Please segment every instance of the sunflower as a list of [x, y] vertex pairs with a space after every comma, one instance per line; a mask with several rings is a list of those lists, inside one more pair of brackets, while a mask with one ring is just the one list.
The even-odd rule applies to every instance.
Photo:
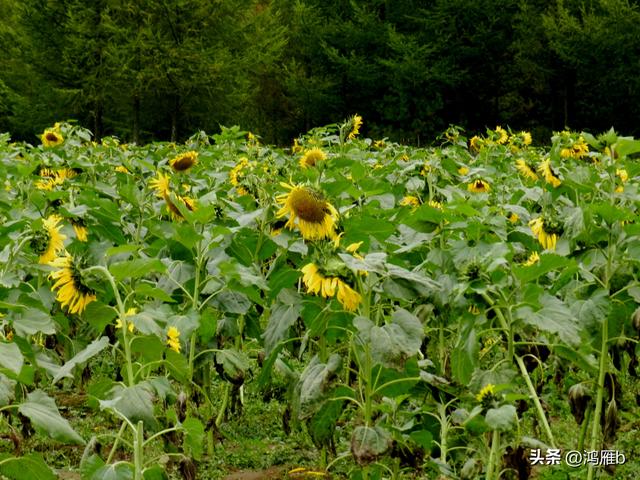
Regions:
[[[173, 202], [171, 198], [168, 195], [165, 199], [168, 211], [172, 220], [180, 222], [185, 219], [177, 206]], [[186, 196], [176, 196], [177, 200], [183, 204], [189, 211], [195, 211], [196, 209], [195, 201], [191, 198]]]
[[188, 170], [197, 163], [198, 152], [193, 151], [190, 151], [180, 154], [169, 161], [169, 165], [177, 172], [183, 172]]
[[42, 168], [38, 174], [43, 178], [35, 183], [35, 187], [40, 190], [51, 191], [54, 186], [63, 184], [66, 179], [74, 178], [78, 174], [75, 170], [67, 168], [55, 170], [47, 168]]
[[491, 399], [494, 397], [495, 393], [495, 385], [491, 384], [486, 384], [480, 391], [476, 396], [476, 400], [479, 402], [484, 403], [487, 399]]
[[510, 223], [515, 224], [519, 219], [519, 217], [516, 213], [512, 212], [509, 216], [508, 219]]
[[[126, 321], [126, 317], [132, 316], [137, 314], [137, 309], [135, 308], [130, 308], [126, 311], [125, 315], [125, 319]], [[115, 328], [120, 329], [123, 327], [123, 322], [121, 318], [118, 318], [116, 321]], [[133, 323], [131, 322], [127, 322], [127, 329], [129, 332], [133, 332], [135, 327]]]
[[120, 165], [116, 167], [115, 166], [115, 171], [121, 173], [128, 174], [131, 172], [124, 166]]
[[179, 330], [174, 326], [170, 326], [167, 332], [167, 339], [166, 343], [168, 347], [177, 353], [180, 353], [181, 347], [179, 339], [180, 335]]
[[53, 147], [59, 145], [63, 143], [64, 139], [60, 132], [55, 129], [46, 129], [42, 135], [41, 134], [41, 138], [42, 144], [46, 147]]
[[626, 183], [628, 180], [628, 171], [627, 173], [626, 169], [616, 169], [616, 177], [617, 175], [620, 179], [622, 183]]
[[589, 150], [588, 145], [585, 140], [584, 137], [580, 136], [577, 141], [573, 142], [573, 143], [569, 148], [565, 148], [561, 149], [560, 153], [561, 157], [566, 158], [574, 158], [579, 159], [583, 157], [588, 154]]
[[317, 163], [326, 160], [327, 156], [321, 149], [316, 147], [306, 151], [303, 157], [301, 158], [299, 163], [302, 168], [314, 167]]
[[64, 241], [67, 237], [60, 233], [61, 226], [57, 225], [63, 220], [57, 215], [51, 215], [42, 221], [43, 229], [34, 233], [30, 241], [31, 248], [39, 255], [39, 264], [48, 264], [55, 258], [57, 253], [64, 249]]
[[561, 180], [557, 176], [550, 164], [550, 159], [546, 159], [540, 164], [538, 168], [538, 172], [542, 174], [546, 182], [550, 184], [555, 188], [561, 185]]
[[532, 137], [530, 132], [522, 131], [524, 132], [521, 132], [523, 144], [526, 146], [530, 145], [532, 142]]
[[480, 193], [488, 192], [490, 191], [490, 187], [489, 183], [481, 179], [477, 179], [473, 182], [468, 184], [467, 188], [469, 192]]
[[291, 150], [292, 150], [292, 153], [299, 153], [303, 151], [303, 147], [299, 144], [299, 142], [297, 138], [294, 139], [294, 144]]
[[354, 290], [341, 279], [338, 277], [325, 277], [314, 263], [310, 263], [301, 268], [303, 275], [303, 282], [307, 288], [307, 293], [318, 294], [325, 298], [330, 298], [335, 296], [347, 311], [355, 311], [361, 300], [360, 294]]
[[59, 268], [59, 270], [52, 272], [49, 277], [56, 280], [51, 289], [51, 291], [58, 289], [56, 300], [60, 302], [62, 307], [66, 307], [71, 314], [81, 314], [90, 303], [96, 300], [95, 291], [86, 285], [83, 279], [81, 265], [72, 256], [65, 252], [64, 256], [58, 257], [50, 263], [53, 266]]
[[409, 206], [418, 207], [420, 204], [420, 200], [416, 197], [411, 195], [407, 195], [400, 201], [400, 205], [403, 206]]
[[286, 225], [289, 229], [293, 230], [297, 220], [297, 225], [304, 239], [315, 240], [335, 237], [335, 225], [338, 218], [338, 212], [321, 194], [307, 187], [281, 183], [282, 186], [290, 190], [289, 193], [278, 195], [275, 200], [283, 206], [277, 213], [278, 218], [290, 215]]
[[442, 210], [442, 203], [434, 200], [430, 200], [428, 203], [428, 205], [435, 209]]
[[361, 116], [357, 114], [355, 114], [352, 118], [350, 124], [351, 122], [351, 130], [349, 134], [348, 135], [348, 139], [353, 140], [354, 140], [356, 136], [360, 133], [359, 130], [363, 123], [363, 120]]
[[499, 136], [497, 140], [496, 141], [497, 144], [502, 145], [506, 143], [507, 143], [509, 136], [506, 130], [499, 126], [497, 126], [495, 131]]
[[155, 189], [157, 197], [164, 198], [168, 197], [170, 191], [169, 184], [169, 177], [165, 175], [158, 171], [157, 173], [157, 177], [149, 182], [149, 186], [154, 189]]
[[87, 242], [87, 230], [85, 221], [80, 218], [76, 219], [72, 219], [71, 222], [73, 228], [77, 239], [82, 242]]
[[461, 166], [463, 167], [458, 168], [458, 174], [463, 176], [468, 174], [469, 172], [469, 168], [465, 166]]
[[549, 250], [555, 250], [558, 238], [559, 229], [542, 217], [539, 217], [530, 221], [529, 225], [533, 233], [537, 238], [542, 247]]
[[470, 149], [476, 152], [481, 151], [479, 150], [483, 147], [484, 143], [483, 139], [477, 136], [473, 136], [470, 140]]
[[539, 262], [540, 261], [540, 257], [538, 253], [538, 252], [533, 251], [531, 254], [528, 258], [523, 264], [525, 266], [531, 266]]
[[519, 172], [525, 177], [530, 179], [534, 181], [538, 180], [538, 176], [536, 173], [534, 168], [530, 165], [523, 159], [517, 159], [516, 162], [516, 167]]
[[241, 184], [242, 180], [245, 175], [245, 170], [253, 170], [257, 162], [250, 162], [246, 157], [242, 157], [235, 167], [230, 170], [229, 173], [230, 182], [240, 196], [249, 195], [250, 192], [244, 187]]

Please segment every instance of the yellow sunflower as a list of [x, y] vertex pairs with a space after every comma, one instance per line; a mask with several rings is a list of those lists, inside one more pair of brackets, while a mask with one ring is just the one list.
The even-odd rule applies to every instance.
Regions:
[[463, 167], [458, 168], [458, 174], [463, 176], [468, 174], [469, 172], [469, 168], [465, 166], [461, 166]]
[[88, 231], [87, 230], [85, 221], [80, 218], [72, 219], [71, 222], [73, 228], [77, 239], [82, 242], [87, 242], [87, 235]]
[[307, 293], [312, 293], [316, 295], [320, 295], [325, 298], [330, 298], [335, 296], [347, 311], [355, 311], [361, 300], [361, 295], [353, 289], [338, 277], [325, 277], [314, 263], [310, 263], [301, 268], [303, 275], [303, 282], [307, 288]]
[[516, 167], [519, 172], [525, 177], [530, 179], [534, 181], [538, 180], [538, 176], [533, 168], [523, 159], [517, 159], [516, 162]]
[[277, 203], [281, 204], [282, 208], [277, 213], [278, 218], [290, 215], [286, 225], [292, 231], [296, 225], [305, 239], [314, 240], [335, 237], [335, 226], [339, 216], [337, 210], [319, 193], [307, 187], [281, 183], [282, 186], [290, 190], [290, 192], [276, 196]]
[[470, 140], [470, 149], [476, 152], [480, 151], [484, 144], [484, 140], [477, 136], [473, 136]]
[[529, 225], [533, 233], [537, 238], [542, 247], [549, 250], [555, 250], [558, 238], [558, 234], [551, 229], [547, 224], [547, 223], [542, 216], [537, 218], [530, 221]]
[[469, 192], [480, 193], [488, 192], [490, 191], [490, 187], [489, 183], [481, 179], [477, 179], [473, 182], [468, 184], [467, 188]]
[[41, 134], [41, 138], [42, 144], [46, 147], [53, 147], [59, 145], [63, 143], [64, 139], [60, 132], [55, 129], [46, 129], [42, 135]]
[[317, 163], [326, 160], [327, 156], [321, 149], [316, 147], [306, 151], [303, 157], [301, 158], [299, 163], [302, 168], [314, 167]]
[[197, 164], [198, 153], [194, 151], [189, 151], [184, 153], [180, 154], [169, 161], [169, 165], [177, 172], [183, 172], [188, 170], [193, 166]]
[[513, 224], [517, 222], [519, 220], [519, 216], [516, 213], [512, 212], [509, 216], [508, 218], [509, 222]]
[[75, 313], [79, 314], [83, 312], [87, 305], [96, 300], [96, 296], [94, 291], [84, 283], [82, 276], [81, 268], [71, 255], [65, 252], [65, 255], [57, 258], [51, 262], [52, 266], [59, 268], [59, 270], [52, 272], [49, 277], [56, 280], [51, 289], [51, 291], [58, 289], [56, 300], [60, 302], [61, 306], [67, 308], [69, 313], [73, 314]]
[[507, 131], [502, 128], [503, 127], [497, 126], [495, 131], [499, 136], [497, 140], [496, 141], [497, 144], [502, 145], [506, 143], [507, 143], [509, 137]]
[[361, 116], [357, 114], [356, 114], [352, 117], [351, 122], [351, 130], [349, 134], [348, 135], [348, 139], [353, 140], [360, 133], [359, 131], [363, 123], [363, 120]]
[[[165, 200], [167, 206], [167, 210], [169, 213], [172, 220], [180, 222], [185, 219], [177, 206], [173, 202], [171, 198], [168, 195]], [[176, 199], [180, 202], [190, 211], [196, 211], [196, 206], [195, 201], [191, 198], [186, 196], [176, 196]]]
[[131, 172], [124, 166], [120, 165], [115, 167], [115, 171], [121, 173], [128, 174]]
[[[128, 309], [125, 313], [125, 320], [126, 322], [126, 317], [132, 316], [137, 314], [137, 309], [133, 307]], [[116, 321], [115, 328], [120, 329], [123, 327], [123, 320], [119, 317]], [[127, 329], [129, 332], [133, 332], [135, 327], [133, 323], [127, 321]]]
[[525, 266], [531, 266], [539, 262], [540, 261], [540, 257], [538, 253], [538, 252], [533, 251], [530, 255], [527, 260], [522, 264]]
[[180, 353], [181, 347], [179, 338], [180, 334], [179, 330], [174, 326], [170, 326], [167, 332], [167, 339], [166, 343], [169, 348], [178, 353]]
[[39, 256], [39, 264], [47, 264], [56, 258], [57, 253], [64, 249], [64, 245], [65, 235], [60, 233], [61, 226], [59, 224], [62, 220], [60, 216], [54, 214], [50, 216], [42, 221], [43, 229], [34, 233], [30, 241], [30, 246]]
[[479, 402], [483, 402], [486, 398], [490, 398], [494, 396], [495, 392], [495, 385], [491, 384], [486, 384], [480, 391], [476, 396], [476, 400]]
[[420, 200], [416, 197], [411, 195], [407, 195], [400, 201], [400, 205], [403, 206], [409, 206], [418, 207], [420, 204]]
[[542, 162], [541, 163], [538, 168], [538, 172], [541, 173], [547, 183], [551, 184], [555, 188], [561, 185], [561, 180], [557, 176], [551, 166], [549, 157], [547, 159]]
[[157, 197], [164, 198], [168, 197], [170, 191], [169, 182], [169, 177], [165, 175], [158, 171], [157, 173], [157, 177], [149, 182], [149, 186], [155, 190]]

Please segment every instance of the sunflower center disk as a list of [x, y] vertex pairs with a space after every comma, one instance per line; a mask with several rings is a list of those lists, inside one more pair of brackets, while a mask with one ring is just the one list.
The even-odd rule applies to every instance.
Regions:
[[324, 221], [326, 213], [326, 202], [318, 198], [313, 194], [303, 189], [291, 191], [290, 198], [290, 204], [292, 209], [300, 219], [312, 223], [321, 223]]

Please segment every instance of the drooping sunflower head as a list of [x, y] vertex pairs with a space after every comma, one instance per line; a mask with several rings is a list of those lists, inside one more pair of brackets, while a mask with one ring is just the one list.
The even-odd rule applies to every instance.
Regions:
[[327, 156], [321, 149], [316, 147], [306, 151], [303, 157], [301, 158], [299, 163], [302, 168], [307, 168], [316, 166], [316, 164], [322, 161], [326, 160]]
[[350, 131], [348, 135], [348, 139], [352, 140], [356, 138], [356, 136], [360, 133], [360, 129], [363, 123], [363, 120], [361, 116], [357, 114], [355, 114], [350, 120]]
[[[180, 222], [184, 220], [184, 216], [180, 210], [173, 201], [171, 197], [167, 196], [165, 200], [167, 207], [167, 211], [169, 212], [171, 219], [175, 221]], [[176, 196], [176, 200], [181, 203], [184, 207], [190, 211], [196, 211], [196, 205], [194, 199], [186, 196]]]
[[400, 202], [400, 206], [407, 206], [418, 207], [420, 204], [420, 200], [418, 197], [410, 195], [406, 195]]
[[516, 167], [519, 172], [525, 177], [530, 179], [534, 181], [538, 180], [538, 176], [535, 171], [535, 167], [531, 165], [521, 158], [521, 159], [516, 160]]
[[470, 139], [470, 143], [469, 145], [470, 149], [476, 152], [479, 152], [481, 148], [482, 148], [484, 144], [484, 140], [482, 139], [478, 136], [474, 136]]
[[30, 246], [35, 253], [39, 255], [39, 264], [47, 264], [53, 260], [58, 252], [64, 249], [64, 241], [67, 237], [60, 232], [61, 226], [59, 224], [62, 220], [60, 216], [54, 214], [42, 220], [42, 228], [33, 233], [30, 240]]
[[326, 274], [314, 263], [310, 263], [301, 268], [303, 275], [302, 281], [307, 289], [307, 293], [311, 293], [316, 295], [320, 295], [324, 298], [328, 298], [335, 297], [341, 303], [345, 310], [352, 312], [356, 310], [361, 300], [361, 295], [350, 287], [344, 280], [336, 276], [330, 276]]
[[78, 217], [71, 219], [71, 223], [75, 233], [78, 240], [82, 242], [87, 242], [87, 235], [88, 231], [87, 230], [86, 223], [83, 218]]
[[555, 188], [561, 185], [561, 181], [558, 177], [556, 173], [551, 166], [550, 159], [548, 158], [541, 163], [538, 168], [538, 172], [541, 173], [546, 182], [550, 184]]
[[497, 144], [502, 145], [506, 144], [508, 140], [509, 136], [506, 130], [499, 126], [497, 126], [495, 132], [497, 136], [496, 141]]
[[563, 232], [562, 226], [556, 221], [547, 217], [541, 216], [535, 219], [532, 219], [529, 223], [532, 232], [537, 238], [542, 247], [549, 250], [555, 250], [558, 239]]
[[67, 308], [68, 312], [72, 314], [76, 313], [81, 314], [89, 304], [96, 300], [96, 296], [95, 291], [88, 286], [83, 274], [83, 269], [85, 268], [84, 261], [73, 257], [67, 252], [62, 256], [58, 257], [51, 262], [52, 266], [59, 269], [50, 274], [50, 278], [56, 280], [50, 291], [58, 290], [56, 298], [60, 303], [63, 308]]
[[169, 177], [165, 175], [158, 171], [156, 177], [149, 182], [149, 186], [155, 190], [157, 197], [163, 198], [167, 198], [170, 192], [170, 188]]
[[289, 216], [286, 226], [293, 230], [296, 225], [304, 238], [310, 240], [318, 240], [326, 238], [332, 238], [335, 234], [336, 223], [338, 219], [338, 212], [330, 203], [325, 200], [321, 193], [306, 186], [297, 186], [281, 183], [285, 188], [289, 189], [289, 193], [276, 196], [277, 202], [283, 206], [277, 213], [278, 218]]
[[57, 129], [46, 129], [42, 135], [41, 134], [41, 138], [42, 144], [46, 147], [53, 147], [61, 144], [65, 141], [62, 135]]
[[530, 255], [523, 263], [524, 266], [531, 266], [539, 262], [540, 261], [540, 257], [538, 253], [539, 252], [533, 251]]
[[483, 408], [487, 409], [487, 408], [491, 407], [492, 403], [497, 400], [495, 392], [495, 385], [491, 384], [486, 384], [480, 391], [476, 396], [476, 400], [482, 404]]
[[485, 193], [490, 191], [490, 187], [489, 183], [481, 179], [477, 179], [470, 183], [469, 183], [467, 187], [468, 191], [475, 193]]
[[166, 343], [169, 348], [178, 353], [180, 353], [181, 347], [180, 341], [179, 339], [180, 335], [180, 331], [174, 326], [169, 326], [167, 333], [167, 339]]
[[198, 152], [193, 151], [189, 151], [184, 153], [180, 154], [169, 161], [169, 164], [175, 172], [182, 172], [186, 171], [192, 167], [197, 164]]

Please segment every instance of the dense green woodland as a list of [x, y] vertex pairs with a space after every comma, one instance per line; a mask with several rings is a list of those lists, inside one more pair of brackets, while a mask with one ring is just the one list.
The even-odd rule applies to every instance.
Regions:
[[566, 127], [602, 131], [612, 126], [626, 134], [640, 134], [640, 1], [607, 0], [233, 0], [0, 0], [0, 131], [10, 131], [13, 138], [35, 143], [41, 130], [59, 120], [74, 119], [100, 137], [114, 134], [127, 141], [180, 140], [200, 129], [213, 133], [222, 125], [238, 124], [259, 134], [265, 142], [287, 144], [302, 131], [359, 113], [365, 119], [364, 135], [419, 144], [431, 140], [451, 123], [476, 132], [498, 124], [533, 131], [534, 141], [546, 142], [551, 131]]

